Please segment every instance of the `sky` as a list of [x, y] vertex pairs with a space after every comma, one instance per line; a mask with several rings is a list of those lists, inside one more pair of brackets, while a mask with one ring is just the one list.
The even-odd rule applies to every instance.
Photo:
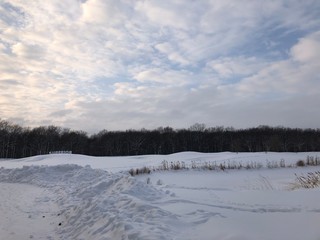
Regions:
[[320, 0], [116, 0], [31, 0], [0, 0], [0, 118], [18, 124], [31, 127], [52, 125], [95, 133], [101, 130], [152, 129], [162, 126], [170, 126], [174, 128], [187, 128], [195, 123], [203, 123], [207, 126], [231, 126], [237, 128], [247, 128], [262, 125], [307, 128], [320, 128]]

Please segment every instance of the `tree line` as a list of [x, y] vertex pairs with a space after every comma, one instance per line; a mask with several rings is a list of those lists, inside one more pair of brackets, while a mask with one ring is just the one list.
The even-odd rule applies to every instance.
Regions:
[[152, 154], [168, 154], [185, 151], [210, 152], [221, 152], [225, 151], [238, 152], [267, 152], [271, 151], [278, 152], [295, 152], [320, 151], [320, 129], [306, 129], [279, 127], [261, 126], [253, 128], [243, 129], [235, 129], [231, 127], [207, 127], [203, 124], [195, 124], [187, 129], [174, 129], [170, 127], [162, 127], [152, 130], [143, 129], [139, 130], [111, 131], [103, 130], [96, 134], [90, 135], [83, 131], [76, 131], [55, 126], [42, 126], [33, 128], [23, 127], [0, 119], [0, 158], [20, 158], [60, 151], [70, 151], [76, 154], [82, 154], [94, 156], [122, 156]]

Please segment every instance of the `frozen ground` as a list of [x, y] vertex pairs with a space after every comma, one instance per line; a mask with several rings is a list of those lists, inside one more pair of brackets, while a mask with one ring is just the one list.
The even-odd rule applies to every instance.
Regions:
[[[320, 240], [320, 188], [290, 190], [291, 185], [295, 180], [295, 174], [303, 174], [320, 170], [320, 167], [286, 168], [266, 169], [267, 163], [284, 161], [288, 165], [308, 156], [320, 156], [320, 153], [221, 153], [209, 154], [186, 152], [169, 155], [122, 157], [103, 157], [99, 158], [77, 155], [45, 155], [22, 159], [0, 160], [0, 239], [142, 239], [174, 239], [267, 240], [281, 239], [296, 240]], [[208, 162], [225, 163], [240, 163], [244, 165], [252, 162], [261, 163], [264, 167], [254, 170], [205, 171], [199, 170], [166, 171], [132, 177], [126, 171], [132, 168], [160, 166], [163, 160], [170, 161], [183, 161], [187, 164]]]

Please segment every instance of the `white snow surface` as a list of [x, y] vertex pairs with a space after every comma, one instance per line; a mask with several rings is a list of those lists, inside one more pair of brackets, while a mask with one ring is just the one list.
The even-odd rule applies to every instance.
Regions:
[[[267, 168], [268, 163], [284, 161], [288, 165], [294, 166], [299, 159], [305, 160], [307, 156], [320, 157], [320, 153], [315, 152], [303, 153], [207, 153], [184, 152], [170, 155], [154, 155], [123, 157], [94, 157], [70, 154], [62, 154], [44, 155], [21, 159], [0, 160], [0, 239], [18, 240], [23, 239], [78, 239], [117, 240], [150, 239], [257, 240], [287, 240], [320, 240], [320, 189], [290, 189], [295, 180], [295, 174], [299, 175], [311, 172], [320, 171], [320, 167], [307, 167]], [[151, 168], [159, 166], [163, 160], [170, 162], [182, 161], [188, 166], [195, 163], [200, 165], [206, 162], [227, 163], [260, 163], [264, 166], [260, 169], [215, 171], [202, 170], [158, 171], [148, 175], [130, 176], [127, 170], [147, 166]]]

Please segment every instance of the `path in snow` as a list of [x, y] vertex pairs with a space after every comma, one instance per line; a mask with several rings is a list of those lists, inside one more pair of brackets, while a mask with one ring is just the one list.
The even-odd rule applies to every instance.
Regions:
[[51, 240], [58, 239], [57, 234], [55, 230], [59, 227], [59, 218], [58, 214], [59, 210], [57, 205], [49, 201], [51, 197], [49, 192], [46, 189], [26, 184], [0, 183], [0, 210], [1, 214], [0, 223], [0, 233], [1, 239], [11, 240], [24, 239], [35, 239], [43, 240], [41, 239]]

